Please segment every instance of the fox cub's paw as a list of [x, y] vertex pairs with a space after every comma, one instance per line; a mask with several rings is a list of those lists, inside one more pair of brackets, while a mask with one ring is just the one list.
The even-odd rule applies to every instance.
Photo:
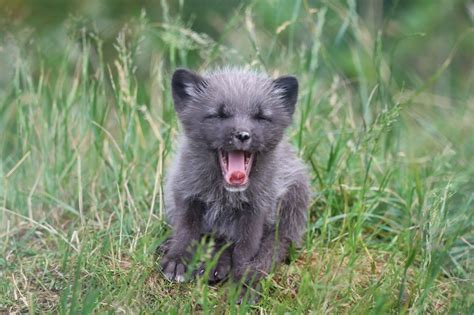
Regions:
[[162, 258], [161, 265], [161, 269], [164, 275], [168, 280], [177, 282], [181, 283], [186, 281], [186, 265], [184, 262], [184, 257], [171, 257], [168, 255]]
[[[224, 255], [219, 258], [219, 259], [215, 267], [211, 270], [209, 274], [208, 279], [209, 284], [215, 284], [223, 281], [227, 279], [229, 274], [231, 270], [231, 258]], [[207, 265], [203, 264], [198, 268], [197, 272], [197, 276], [204, 276], [206, 270], [206, 266]]]

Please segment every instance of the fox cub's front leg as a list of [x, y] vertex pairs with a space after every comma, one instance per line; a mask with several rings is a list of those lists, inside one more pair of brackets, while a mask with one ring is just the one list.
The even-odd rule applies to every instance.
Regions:
[[172, 281], [180, 282], [184, 282], [187, 270], [187, 266], [192, 258], [194, 250], [193, 247], [198, 243], [201, 233], [202, 214], [205, 206], [197, 200], [192, 200], [187, 202], [182, 202], [181, 205], [184, 210], [180, 215], [176, 217], [176, 221], [173, 227], [173, 234], [167, 246], [166, 252], [161, 262], [161, 268], [166, 278]]
[[249, 264], [253, 258], [258, 252], [261, 242], [264, 226], [263, 226], [265, 218], [263, 212], [257, 212], [252, 214], [248, 213], [242, 217], [238, 225], [238, 231], [239, 239], [235, 242], [232, 255], [233, 273], [233, 279], [239, 281], [248, 275], [248, 268]]

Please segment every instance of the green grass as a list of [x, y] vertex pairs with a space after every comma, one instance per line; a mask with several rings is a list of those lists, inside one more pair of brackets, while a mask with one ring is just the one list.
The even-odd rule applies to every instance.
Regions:
[[[407, 64], [396, 62], [404, 41], [421, 41], [415, 33], [387, 37], [388, 22], [378, 31], [371, 30], [355, 12], [355, 3], [324, 2], [312, 8], [306, 1], [295, 1], [288, 7], [259, 2], [235, 9], [218, 39], [195, 31], [181, 18], [163, 9], [163, 22], [153, 24], [144, 14], [127, 23], [114, 42], [115, 54], [104, 54], [110, 47], [93, 28], [83, 27], [82, 21], [70, 18], [70, 35], [52, 64], [40, 38], [32, 43], [19, 35], [13, 40], [3, 37], [2, 48], [10, 53], [4, 68], [8, 80], [0, 91], [0, 312], [22, 312], [99, 313], [103, 312], [242, 313], [250, 311], [268, 313], [454, 313], [465, 314], [473, 311], [474, 133], [473, 72], [449, 72], [463, 46], [472, 53], [472, 29], [466, 29], [425, 77]], [[179, 65], [202, 70], [230, 63], [265, 70], [272, 75], [287, 73], [298, 75], [301, 87], [299, 106], [288, 135], [310, 168], [313, 194], [305, 243], [294, 255], [292, 264], [281, 267], [264, 280], [259, 304], [234, 306], [235, 289], [227, 284], [213, 288], [201, 281], [180, 285], [167, 282], [158, 271], [153, 251], [170, 231], [162, 219], [163, 179], [172, 156], [178, 129], [169, 88], [170, 73]], [[451, 87], [452, 94], [444, 94], [447, 74], [465, 78]], [[264, 12], [273, 12], [268, 23], [263, 25]], [[421, 51], [414, 49], [409, 52], [418, 56]]]

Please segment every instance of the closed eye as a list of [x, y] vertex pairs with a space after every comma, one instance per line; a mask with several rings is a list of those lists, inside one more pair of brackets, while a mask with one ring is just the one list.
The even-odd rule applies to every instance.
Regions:
[[213, 113], [211, 113], [206, 116], [205, 115], [205, 119], [214, 119], [212, 118], [226, 119], [231, 117], [231, 115], [225, 111], [225, 107], [222, 103], [222, 105], [220, 105], [218, 111]]
[[212, 119], [217, 118], [222, 119], [226, 119], [230, 117], [230, 115], [218, 113], [211, 113], [213, 114], [209, 114], [204, 117], [206, 119]]
[[271, 122], [272, 120], [270, 116], [266, 114], [265, 114], [260, 110], [256, 115], [255, 113], [254, 119], [258, 120], [263, 121]]

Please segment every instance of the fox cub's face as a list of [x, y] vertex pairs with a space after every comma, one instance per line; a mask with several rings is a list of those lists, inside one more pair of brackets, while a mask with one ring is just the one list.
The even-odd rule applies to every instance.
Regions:
[[298, 83], [296, 78], [291, 76], [284, 76], [274, 80], [256, 73], [239, 70], [224, 70], [210, 74], [204, 77], [184, 69], [177, 69], [173, 75], [172, 82], [172, 89], [175, 108], [185, 133], [189, 140], [203, 148], [215, 153], [222, 172], [225, 187], [229, 190], [245, 190], [248, 185], [250, 172], [255, 161], [259, 156], [275, 148], [282, 138], [285, 128], [290, 124], [298, 93]]

